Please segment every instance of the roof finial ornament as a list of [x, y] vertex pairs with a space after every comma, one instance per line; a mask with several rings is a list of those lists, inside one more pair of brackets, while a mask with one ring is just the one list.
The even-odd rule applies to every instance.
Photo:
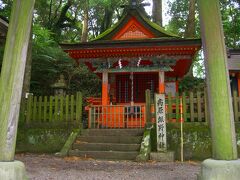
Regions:
[[127, 8], [125, 7], [130, 8], [128, 7], [133, 8], [141, 8], [145, 6], [150, 6], [150, 3], [139, 3], [138, 0], [129, 0], [129, 5], [122, 5], [119, 7], [123, 8]]

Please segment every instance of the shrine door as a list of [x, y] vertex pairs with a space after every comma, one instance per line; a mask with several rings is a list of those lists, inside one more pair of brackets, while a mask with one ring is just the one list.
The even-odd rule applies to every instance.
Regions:
[[134, 74], [133, 75], [133, 94], [132, 93], [132, 81], [130, 78], [130, 74], [118, 75], [116, 75], [116, 95], [117, 103], [130, 103], [133, 95], [133, 102], [137, 103], [144, 103], [145, 101], [145, 92], [147, 89], [151, 90], [152, 97], [156, 91], [157, 93], [158, 81], [158, 73], [136, 73]]

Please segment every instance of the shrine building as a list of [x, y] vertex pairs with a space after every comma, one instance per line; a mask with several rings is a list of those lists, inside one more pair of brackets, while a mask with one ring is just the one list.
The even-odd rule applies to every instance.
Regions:
[[230, 78], [230, 82], [232, 94], [232, 96], [234, 91], [237, 92], [237, 95], [240, 96], [240, 49], [229, 49], [228, 52], [228, 66]]
[[85, 63], [92, 72], [97, 74], [102, 80], [102, 97], [91, 97], [87, 98], [89, 105], [87, 109], [89, 112], [89, 127], [96, 128], [106, 127], [107, 128], [133, 128], [144, 127], [146, 119], [145, 92], [148, 88], [151, 92], [152, 98], [155, 93], [167, 93], [171, 92], [173, 96], [178, 90], [178, 81], [185, 76], [188, 72], [195, 56], [201, 47], [201, 39], [190, 39], [182, 38], [174, 34], [163, 29], [163, 28], [149, 20], [147, 15], [141, 7], [135, 4], [131, 4], [124, 9], [121, 19], [114, 25], [101, 34], [93, 40], [89, 42], [74, 44], [61, 44], [61, 47], [74, 59], [79, 63]]

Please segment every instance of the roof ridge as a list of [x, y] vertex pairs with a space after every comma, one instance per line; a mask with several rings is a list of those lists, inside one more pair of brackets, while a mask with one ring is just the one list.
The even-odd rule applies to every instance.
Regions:
[[161, 38], [160, 34], [165, 35], [167, 35], [164, 37], [175, 37], [179, 38], [181, 37], [177, 35], [164, 29], [164, 28], [157, 24], [153, 22], [149, 19], [147, 18], [147, 14], [143, 13], [141, 9], [137, 8], [125, 8], [121, 18], [118, 22], [113, 25], [95, 38], [96, 39], [90, 40], [93, 41], [101, 40], [104, 38], [109, 35], [112, 36], [109, 34], [113, 33], [114, 30], [119, 27], [119, 26], [125, 19], [128, 15], [133, 16], [133, 18], [135, 13], [136, 15], [136, 19], [138, 19], [137, 17], [138, 16], [139, 17], [151, 28], [154, 30], [155, 30], [155, 35], [158, 34], [158, 37], [155, 38]]

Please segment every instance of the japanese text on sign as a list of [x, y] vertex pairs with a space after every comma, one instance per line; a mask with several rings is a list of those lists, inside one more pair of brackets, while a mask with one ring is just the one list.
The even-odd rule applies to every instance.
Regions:
[[167, 150], [166, 137], [166, 124], [165, 107], [165, 95], [163, 94], [155, 94], [155, 102], [156, 116], [156, 120], [157, 142], [157, 150], [160, 151], [165, 151]]

